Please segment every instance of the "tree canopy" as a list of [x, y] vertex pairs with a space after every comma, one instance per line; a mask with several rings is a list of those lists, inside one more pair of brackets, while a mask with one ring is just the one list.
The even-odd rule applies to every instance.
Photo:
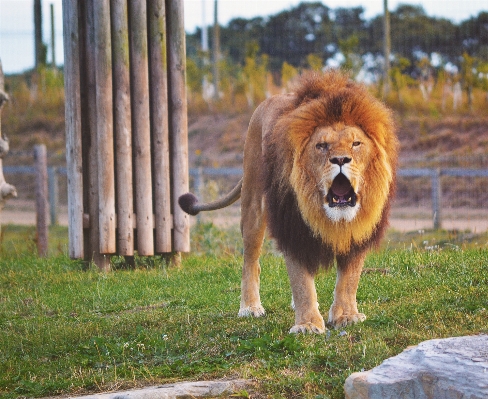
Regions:
[[[284, 62], [294, 67], [302, 67], [307, 65], [307, 56], [311, 54], [325, 61], [341, 50], [348, 40], [356, 44], [354, 50], [359, 57], [370, 53], [374, 56], [383, 54], [383, 16], [379, 15], [369, 20], [364, 17], [364, 9], [360, 7], [331, 9], [321, 2], [306, 2], [268, 17], [248, 19], [238, 18], [231, 20], [227, 25], [221, 27], [221, 53], [228, 57], [230, 62], [245, 66], [247, 45], [251, 42], [257, 43], [260, 53], [268, 56], [269, 68], [273, 71], [280, 71]], [[401, 5], [391, 12], [391, 34], [392, 52], [397, 59], [403, 58], [409, 60], [412, 69], [422, 57], [429, 57], [433, 53], [438, 54], [443, 63], [450, 63], [460, 66], [462, 62], [462, 54], [468, 54], [484, 62], [488, 62], [488, 13], [484, 12], [458, 24], [446, 19], [428, 16], [422, 6]], [[196, 55], [200, 46], [201, 30], [197, 29], [193, 34], [187, 34], [188, 56]], [[210, 27], [209, 37], [213, 31]]]

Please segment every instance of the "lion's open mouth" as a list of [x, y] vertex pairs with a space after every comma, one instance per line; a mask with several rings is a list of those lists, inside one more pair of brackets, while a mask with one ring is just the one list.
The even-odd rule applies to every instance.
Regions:
[[344, 207], [348, 206], [353, 207], [356, 205], [356, 201], [357, 197], [355, 192], [349, 180], [344, 174], [340, 173], [334, 180], [330, 188], [326, 197], [328, 201], [329, 207]]

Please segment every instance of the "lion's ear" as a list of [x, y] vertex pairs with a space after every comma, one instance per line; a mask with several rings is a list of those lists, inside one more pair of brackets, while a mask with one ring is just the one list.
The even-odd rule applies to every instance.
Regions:
[[182, 195], [178, 198], [178, 202], [182, 210], [187, 213], [193, 216], [197, 215], [200, 211], [195, 209], [195, 205], [199, 202], [197, 198], [194, 194], [190, 193], [185, 193], [187, 194]]

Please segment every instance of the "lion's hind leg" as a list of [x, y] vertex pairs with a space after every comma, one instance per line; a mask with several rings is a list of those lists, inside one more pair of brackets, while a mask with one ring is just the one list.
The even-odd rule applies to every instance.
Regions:
[[[261, 269], [259, 261], [266, 228], [266, 223], [261, 195], [259, 190], [254, 191], [243, 190], [242, 197], [241, 226], [244, 249], [244, 261], [242, 273], [240, 309], [238, 315], [240, 317], [260, 317], [265, 315], [265, 310], [261, 303], [259, 290], [260, 286], [260, 277]], [[244, 183], [247, 183], [245, 178]]]
[[[238, 315], [240, 317], [247, 317], [249, 316], [260, 317], [265, 315], [265, 311], [261, 303], [259, 290], [260, 284], [260, 279], [261, 267], [259, 261], [259, 256], [261, 248], [262, 239], [260, 240], [261, 231], [257, 231], [257, 235], [253, 238], [261, 242], [248, 243], [244, 242], [244, 263], [242, 273], [240, 309]], [[264, 228], [262, 234], [264, 238]]]
[[366, 316], [358, 311], [356, 298], [356, 294], [366, 253], [366, 250], [362, 253], [342, 256], [337, 256], [337, 278], [334, 293], [334, 300], [329, 312], [329, 317], [328, 322], [337, 329], [343, 327], [361, 322], [365, 320]]

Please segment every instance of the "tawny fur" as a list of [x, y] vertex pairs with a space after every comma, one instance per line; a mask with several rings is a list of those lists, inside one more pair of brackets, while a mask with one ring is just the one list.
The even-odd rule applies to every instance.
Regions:
[[[397, 154], [397, 142], [393, 120], [390, 111], [361, 85], [354, 83], [339, 71], [323, 74], [313, 73], [303, 76], [296, 85], [294, 93], [271, 97], [257, 108], [250, 122], [244, 150], [244, 173], [240, 192], [242, 200], [241, 226], [244, 245], [244, 261], [241, 290], [240, 316], [261, 316], [265, 313], [259, 296], [259, 257], [266, 227], [284, 255], [291, 284], [295, 309], [295, 323], [290, 332], [324, 332], [325, 323], [318, 309], [314, 281], [314, 277], [319, 267], [330, 267], [336, 259], [338, 272], [333, 304], [329, 312], [329, 323], [337, 327], [364, 320], [365, 316], [357, 311], [356, 292], [365, 256], [370, 248], [378, 244], [386, 228], [390, 200], [394, 189]], [[327, 193], [338, 173], [345, 174], [358, 202], [350, 206], [332, 207], [328, 201]], [[239, 190], [234, 189], [225, 201], [212, 203], [212, 210], [239, 198]], [[200, 205], [193, 200], [181, 204], [190, 203], [188, 211], [198, 212]], [[207, 209], [203, 203], [200, 210]]]

